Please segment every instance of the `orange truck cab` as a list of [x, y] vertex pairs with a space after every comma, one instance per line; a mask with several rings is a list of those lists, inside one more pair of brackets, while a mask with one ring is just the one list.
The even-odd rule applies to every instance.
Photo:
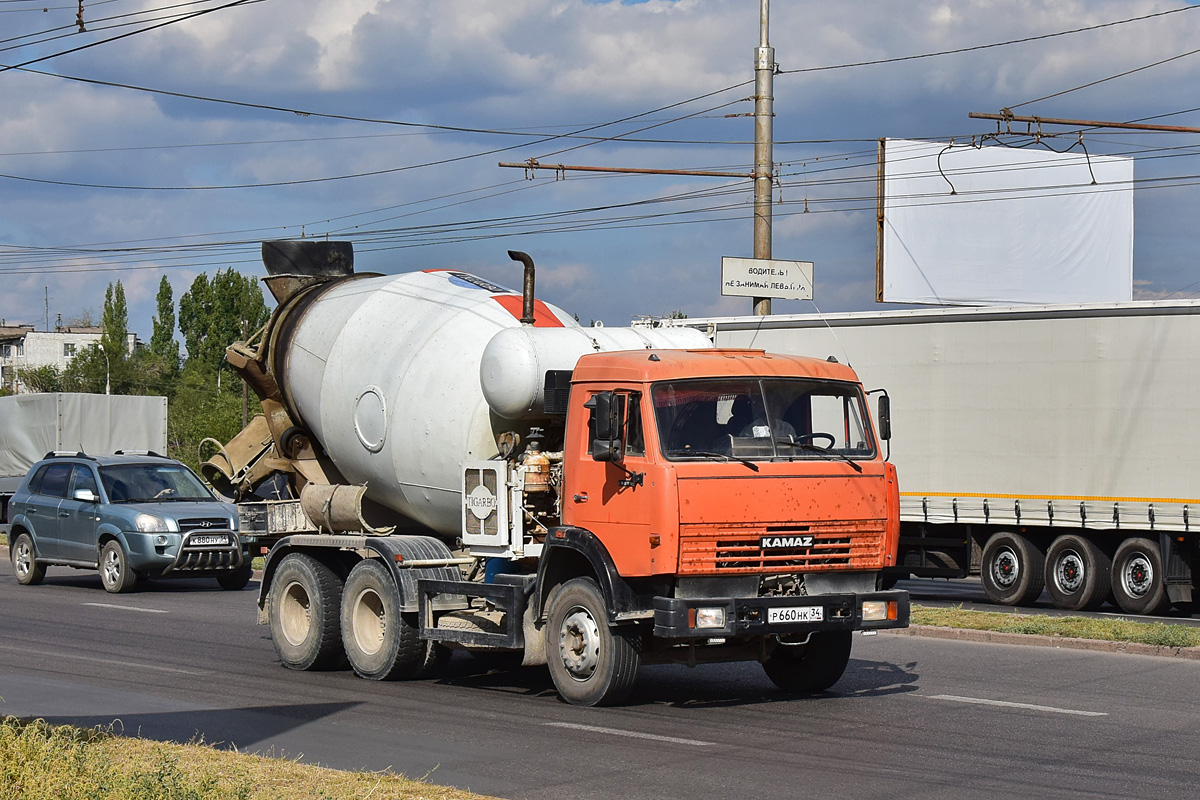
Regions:
[[[791, 691], [821, 691], [839, 680], [849, 658], [852, 631], [905, 627], [910, 616], [907, 592], [877, 590], [879, 570], [894, 564], [898, 542], [898, 492], [895, 468], [883, 458], [881, 438], [871, 423], [864, 391], [852, 369], [836, 362], [750, 350], [626, 350], [584, 355], [573, 370], [562, 452], [561, 525], [550, 529], [539, 561], [534, 606], [545, 626], [548, 663], [561, 692], [575, 702], [609, 702], [627, 692], [637, 663], [760, 660], [776, 685]], [[881, 397], [881, 428], [887, 437], [887, 399]]]

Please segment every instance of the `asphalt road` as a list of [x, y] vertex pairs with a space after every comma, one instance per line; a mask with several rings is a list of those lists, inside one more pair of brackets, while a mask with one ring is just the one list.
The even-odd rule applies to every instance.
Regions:
[[294, 673], [278, 666], [265, 628], [255, 625], [254, 591], [220, 592], [213, 581], [157, 582], [132, 595], [106, 595], [95, 575], [53, 569], [42, 587], [19, 587], [5, 559], [0, 565], [0, 712], [88, 726], [112, 723], [146, 737], [186, 741], [198, 736], [242, 749], [351, 769], [390, 767], [411, 776], [509, 798], [718, 798], [741, 797], [904, 798], [1195, 797], [1195, 753], [1200, 746], [1200, 704], [1195, 700], [1200, 661], [889, 636], [858, 636], [848, 673], [834, 690], [815, 698], [790, 699], [777, 692], [755, 664], [645, 668], [631, 703], [619, 709], [583, 709], [559, 702], [544, 668], [486, 673], [477, 660], [458, 653], [441, 679], [407, 683], [371, 683], [347, 673]]

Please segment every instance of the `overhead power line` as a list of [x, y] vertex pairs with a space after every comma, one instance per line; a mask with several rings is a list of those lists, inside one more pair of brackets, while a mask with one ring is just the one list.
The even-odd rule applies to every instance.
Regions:
[[779, 71], [780, 74], [798, 74], [897, 63], [983, 50], [1048, 39], [1127, 24], [1186, 11], [1194, 10], [1198, 6], [1186, 6], [1161, 12], [1068, 30], [981, 45], [972, 46], [921, 54], [825, 66], [793, 69]]

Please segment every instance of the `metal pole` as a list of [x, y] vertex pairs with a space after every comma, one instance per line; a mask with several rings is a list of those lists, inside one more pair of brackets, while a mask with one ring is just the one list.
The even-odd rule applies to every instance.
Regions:
[[[754, 218], [754, 242], [753, 257], [759, 259], [770, 259], [772, 255], [771, 227], [772, 223], [771, 193], [773, 170], [773, 101], [774, 49], [769, 46], [768, 34], [769, 16], [769, 0], [760, 0], [760, 42], [755, 51], [755, 113]], [[757, 315], [769, 315], [771, 311], [771, 298], [754, 297], [753, 302], [753, 313]]]

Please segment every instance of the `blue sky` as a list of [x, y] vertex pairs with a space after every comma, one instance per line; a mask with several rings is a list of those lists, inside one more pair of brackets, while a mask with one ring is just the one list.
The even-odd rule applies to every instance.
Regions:
[[[179, 296], [199, 273], [229, 266], [259, 276], [258, 240], [306, 235], [353, 239], [360, 269], [390, 273], [437, 267], [464, 269], [514, 287], [520, 276], [506, 249], [527, 250], [539, 265], [539, 296], [589, 320], [626, 325], [631, 316], [683, 310], [692, 316], [749, 313], [749, 299], [719, 296], [719, 257], [752, 255], [749, 181], [652, 176], [536, 175], [496, 166], [501, 161], [746, 171], [752, 159], [752, 55], [757, 42], [758, 3], [748, 0], [577, 1], [266, 0], [223, 9], [29, 65], [48, 74], [0, 70], [0, 319], [42, 324], [48, 293], [50, 321], [100, 309], [108, 281], [125, 283], [134, 330], [147, 340], [157, 282], [166, 274]], [[954, 54], [865, 66], [843, 66], [1036, 37], [1190, 7], [1187, 3], [1144, 0], [841, 0], [835, 3], [776, 0], [771, 9], [771, 38], [782, 73], [775, 80], [777, 192], [774, 256], [816, 262], [816, 305], [826, 311], [874, 307], [874, 141], [881, 136], [965, 141], [996, 129], [966, 115], [1020, 105], [1018, 114], [1119, 121], [1156, 117], [1166, 124], [1200, 126], [1200, 53], [1045, 100], [1028, 102], [1200, 48], [1200, 11], [1189, 10], [1093, 30]], [[1200, 143], [1196, 136], [1097, 132], [1085, 136], [1089, 152], [1135, 154], [1135, 297], [1199, 297], [1197, 208]], [[208, 0], [169, 10], [164, 0], [85, 2], [85, 33], [74, 32], [77, 4], [16, 1], [0, 5], [0, 65], [21, 64], [222, 4]], [[82, 82], [64, 76], [232, 101], [236, 105]], [[776, 312], [812, 311], [808, 302], [776, 302]]]

